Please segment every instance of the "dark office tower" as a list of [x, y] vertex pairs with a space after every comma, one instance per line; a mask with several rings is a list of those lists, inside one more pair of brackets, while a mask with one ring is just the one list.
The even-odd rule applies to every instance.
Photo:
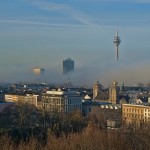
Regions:
[[63, 74], [66, 74], [73, 71], [74, 69], [74, 61], [70, 58], [66, 58], [68, 59], [64, 59], [63, 62]]

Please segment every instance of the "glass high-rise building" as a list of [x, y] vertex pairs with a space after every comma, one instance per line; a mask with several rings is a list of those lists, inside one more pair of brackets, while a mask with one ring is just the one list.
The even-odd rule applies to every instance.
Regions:
[[68, 59], [64, 59], [63, 62], [63, 74], [66, 74], [70, 72], [74, 71], [74, 60], [70, 59], [72, 58], [66, 58]]

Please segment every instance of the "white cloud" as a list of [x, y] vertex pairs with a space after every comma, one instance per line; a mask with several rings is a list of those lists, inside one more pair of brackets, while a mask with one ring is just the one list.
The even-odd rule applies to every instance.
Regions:
[[[74, 7], [62, 2], [63, 3], [56, 3], [45, 0], [30, 0], [30, 3], [40, 9], [51, 12], [52, 11], [57, 12], [61, 14], [65, 14], [66, 16], [67, 17], [72, 19], [76, 21], [81, 25], [86, 25], [94, 27], [96, 26], [105, 25], [124, 25], [126, 23], [132, 24], [143, 23], [147, 23], [150, 21], [146, 20], [137, 20], [133, 19], [129, 20], [128, 19], [124, 20], [125, 19], [119, 20], [115, 20], [107, 19], [109, 20], [94, 18], [92, 17], [79, 10], [75, 9]], [[150, 0], [131, 0], [100, 0], [82, 0], [80, 1], [91, 2], [150, 2]], [[79, 0], [77, 1], [80, 2]]]
[[40, 9], [48, 11], [55, 11], [66, 15], [72, 17], [72, 19], [73, 19], [81, 23], [81, 24], [88, 25], [96, 25], [89, 16], [86, 15], [82, 12], [73, 8], [73, 7], [67, 4], [61, 3], [55, 3], [47, 1], [41, 0], [33, 0], [29, 2], [31, 3], [31, 4], [39, 8]]
[[[53, 19], [51, 20], [48, 18], [43, 19], [39, 18], [39, 19], [34, 18], [24, 19], [20, 19], [8, 18], [6, 19], [0, 19], [0, 23], [9, 24], [17, 24], [28, 25], [32, 25], [49, 26], [68, 26], [66, 25], [73, 26], [81, 26], [78, 24], [74, 24], [62, 23], [60, 25], [57, 19]], [[126, 23], [124, 22], [131, 23], [149, 23], [149, 20], [143, 19], [144, 20], [140, 19], [142, 20], [138, 19], [140, 20], [128, 19], [130, 20], [124, 19], [117, 20], [109, 19], [93, 19], [89, 18], [86, 16], [78, 14], [72, 12], [72, 14], [76, 20], [80, 21], [85, 24], [95, 24], [93, 23], [96, 22], [98, 26], [99, 25], [104, 24], [108, 25], [112, 25], [111, 24], [116, 22], [116, 23], [120, 22], [118, 23]], [[56, 21], [58, 23], [53, 23]], [[86, 21], [89, 19], [90, 21]], [[91, 23], [89, 22], [91, 21]], [[36, 21], [37, 20], [39, 21]]]
[[57, 19], [55, 20], [51, 19], [53, 20], [47, 20], [50, 18], [45, 18], [44, 20], [39, 18], [37, 22], [36, 19], [33, 18], [29, 19], [22, 19], [16, 18], [18, 19], [10, 18], [9, 19], [7, 18], [5, 19], [0, 19], [1, 26], [3, 24], [10, 24], [21, 25], [25, 25], [29, 26], [28, 25], [32, 27], [32, 26], [36, 27], [34, 26], [45, 26], [49, 27], [49, 26], [53, 27], [51, 26], [58, 27], [82, 27], [82, 25], [76, 24], [62, 23], [60, 24]]

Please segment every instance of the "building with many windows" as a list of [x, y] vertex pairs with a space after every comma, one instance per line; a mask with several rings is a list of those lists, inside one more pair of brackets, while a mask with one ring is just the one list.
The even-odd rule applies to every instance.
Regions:
[[19, 94], [21, 95], [13, 94], [5, 94], [5, 101], [7, 102], [11, 102], [18, 103], [18, 102], [23, 104], [27, 103], [28, 104], [33, 105], [37, 107], [39, 106], [39, 95], [25, 94]]
[[43, 93], [42, 98], [42, 103], [45, 111], [56, 112], [60, 112], [65, 113], [65, 114], [78, 109], [78, 110], [82, 111], [82, 97], [77, 93], [73, 91], [65, 90], [57, 89], [59, 90], [54, 90], [48, 91], [45, 93]]
[[122, 119], [124, 124], [128, 125], [132, 124], [131, 125], [135, 124], [138, 128], [139, 127], [144, 123], [150, 123], [150, 106], [145, 105], [141, 105], [127, 104], [123, 104], [122, 107]]

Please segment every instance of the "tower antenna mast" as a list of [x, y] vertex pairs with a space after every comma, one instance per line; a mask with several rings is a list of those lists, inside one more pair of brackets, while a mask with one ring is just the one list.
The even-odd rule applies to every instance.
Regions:
[[113, 43], [115, 44], [116, 52], [116, 59], [118, 62], [119, 56], [119, 45], [121, 42], [120, 38], [118, 34], [118, 30], [117, 28], [116, 34], [114, 38]]

